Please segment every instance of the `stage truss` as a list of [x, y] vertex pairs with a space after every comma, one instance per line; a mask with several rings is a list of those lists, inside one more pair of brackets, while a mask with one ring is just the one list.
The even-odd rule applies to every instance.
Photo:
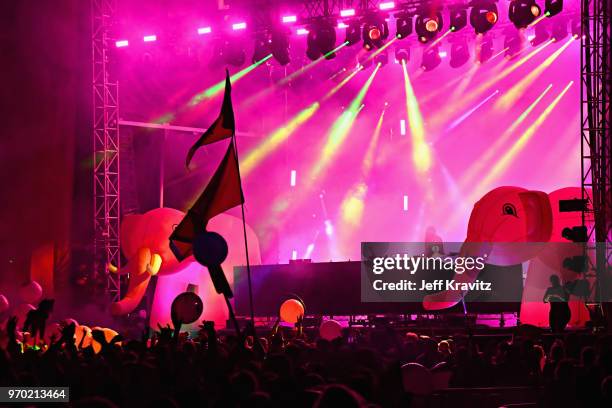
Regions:
[[609, 0], [582, 0], [581, 80], [581, 159], [583, 199], [587, 199], [589, 189], [592, 193], [590, 203], [583, 213], [583, 223], [588, 229], [587, 254], [591, 260], [595, 259], [596, 283], [595, 301], [599, 302], [608, 300], [609, 291], [602, 292], [602, 277], [610, 272], [610, 263], [612, 252], [611, 232], [612, 218], [612, 146], [610, 140], [610, 53]]
[[94, 259], [94, 276], [106, 278], [106, 288], [114, 302], [120, 298], [120, 276], [109, 271], [109, 264], [120, 268], [120, 186], [119, 153], [118, 102], [118, 83], [109, 79], [108, 61], [109, 41], [109, 29], [116, 10], [116, 0], [91, 0], [92, 35], [91, 42], [92, 47], [93, 143], [93, 175]]

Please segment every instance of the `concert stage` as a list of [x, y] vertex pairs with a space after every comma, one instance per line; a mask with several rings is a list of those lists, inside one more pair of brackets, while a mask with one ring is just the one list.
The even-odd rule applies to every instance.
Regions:
[[609, 3], [602, 0], [74, 0], [35, 2], [8, 0], [0, 4], [3, 94], [0, 266], [0, 405], [6, 403], [3, 386], [71, 387], [60, 402], [93, 407], [90, 398], [103, 397], [107, 406], [373, 406], [390, 407], [501, 406], [510, 402], [544, 406], [610, 406], [612, 400], [611, 346], [605, 334], [612, 326], [612, 172], [610, 131]]

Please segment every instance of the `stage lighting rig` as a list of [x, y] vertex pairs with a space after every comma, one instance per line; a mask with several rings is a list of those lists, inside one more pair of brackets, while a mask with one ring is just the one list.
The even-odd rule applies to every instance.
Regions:
[[361, 39], [361, 23], [357, 20], [351, 20], [348, 24], [345, 30], [346, 35], [345, 36], [345, 40], [348, 44], [346, 45], [351, 46], [357, 44]]
[[271, 52], [273, 56], [282, 67], [290, 63], [289, 42], [289, 33], [288, 29], [277, 29], [272, 32], [270, 40], [270, 46]]
[[315, 60], [324, 55], [326, 59], [333, 59], [336, 55], [331, 52], [335, 47], [336, 39], [336, 33], [335, 28], [332, 22], [328, 20], [321, 20], [314, 23], [309, 29], [307, 40], [307, 47], [306, 54], [310, 60]]
[[555, 16], [561, 12], [563, 8], [563, 0], [545, 0], [545, 8], [544, 8], [546, 16], [549, 17]]
[[437, 45], [434, 46], [423, 48], [423, 51], [421, 67], [424, 71], [430, 71], [434, 69], [441, 64], [441, 57], [439, 53], [439, 49]]
[[387, 50], [384, 51], [379, 53], [374, 59], [374, 64], [376, 65], [380, 64], [381, 67], [386, 65], [388, 62], [388, 55], [386, 51]]
[[396, 38], [401, 39], [408, 37], [412, 32], [412, 16], [406, 13], [401, 13], [396, 15]]
[[457, 68], [467, 63], [470, 58], [469, 49], [467, 40], [464, 36], [463, 38], [455, 39], [451, 42], [450, 60], [449, 65], [453, 68]]
[[531, 24], [537, 18], [541, 15], [541, 9], [534, 0], [511, 0], [509, 7], [509, 20], [518, 28], [525, 28]]
[[568, 24], [568, 19], [564, 16], [560, 16], [554, 20], [552, 26], [552, 38], [556, 41], [560, 41], [568, 36], [568, 30], [567, 26]]
[[397, 47], [395, 50], [395, 60], [400, 63], [402, 63], [402, 61], [408, 62], [410, 58], [410, 49], [405, 47]]
[[362, 33], [363, 39], [363, 45], [366, 50], [371, 50], [374, 48], [380, 48], [384, 45], [384, 41], [389, 37], [389, 31], [388, 24], [382, 16], [378, 14], [370, 14], [365, 17]]
[[484, 63], [488, 61], [493, 55], [493, 42], [491, 36], [484, 36], [481, 40], [477, 53], [478, 53], [477, 58], [478, 63]]
[[519, 33], [515, 30], [513, 28], [511, 32], [507, 32], [504, 39], [504, 48], [505, 50], [504, 55], [509, 59], [514, 57], [521, 51], [522, 45], [522, 41]]
[[465, 6], [459, 5], [450, 5], [449, 8], [449, 18], [450, 30], [454, 32], [463, 29], [467, 24], [467, 11]]
[[442, 15], [439, 9], [430, 9], [423, 7], [418, 13], [415, 23], [415, 31], [420, 42], [425, 43], [435, 38], [442, 29], [443, 23]]
[[534, 27], [534, 34], [535, 34], [534, 38], [530, 41], [531, 45], [535, 47], [545, 42], [550, 39], [551, 35], [548, 28], [547, 24], [542, 21]]
[[483, 34], [493, 28], [493, 26], [497, 23], [499, 16], [497, 6], [493, 0], [473, 0], [470, 4], [472, 8], [470, 12], [470, 23], [477, 34]]

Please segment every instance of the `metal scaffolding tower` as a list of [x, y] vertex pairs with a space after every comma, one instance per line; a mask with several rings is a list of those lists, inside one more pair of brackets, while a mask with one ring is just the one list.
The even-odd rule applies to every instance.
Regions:
[[91, 0], [92, 33], [93, 119], [93, 172], [94, 240], [94, 277], [104, 277], [107, 282], [107, 290], [114, 301], [120, 299], [120, 275], [109, 273], [109, 264], [120, 267], [120, 189], [119, 156], [118, 99], [118, 82], [110, 80], [108, 71], [109, 29], [116, 10], [116, 0]]
[[582, 179], [583, 199], [590, 198], [588, 207], [583, 212], [583, 225], [588, 227], [587, 256], [595, 260], [596, 282], [595, 300], [599, 302], [611, 300], [608, 287], [602, 288], [606, 276], [610, 271], [610, 258], [612, 254], [611, 230], [612, 220], [612, 145], [610, 139], [610, 53], [609, 0], [582, 0], [581, 81], [581, 133]]

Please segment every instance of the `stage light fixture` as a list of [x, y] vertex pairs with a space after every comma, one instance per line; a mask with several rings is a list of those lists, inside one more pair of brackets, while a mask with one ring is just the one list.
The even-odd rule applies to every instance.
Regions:
[[493, 55], [493, 42], [491, 38], [486, 35], [482, 40], [480, 44], [477, 57], [477, 61], [482, 64], [488, 61]]
[[534, 34], [535, 34], [534, 38], [530, 40], [531, 45], [535, 47], [549, 40], [551, 36], [547, 26], [544, 22], [542, 22], [534, 26]]
[[240, 23], [236, 23], [232, 24], [232, 29], [236, 31], [238, 30], [242, 30], [246, 29], [246, 23], [244, 22], [238, 22]]
[[386, 51], [387, 50], [384, 51], [379, 53], [374, 59], [374, 63], [378, 65], [379, 63], [381, 67], [386, 65], [388, 62], [388, 55]]
[[314, 60], [318, 59], [321, 55], [325, 55], [325, 59], [332, 59], [337, 55], [331, 50], [334, 50], [336, 41], [336, 33], [335, 28], [332, 22], [328, 20], [319, 20], [308, 29], [307, 46], [306, 53], [309, 59]]
[[541, 13], [541, 9], [534, 0], [511, 0], [509, 7], [509, 20], [518, 28], [525, 28], [531, 24]]
[[212, 31], [211, 27], [201, 27], [197, 29], [198, 36], [199, 35], [210, 34]]
[[493, 26], [498, 22], [498, 12], [497, 5], [491, 0], [475, 0], [470, 3], [472, 7], [470, 13], [470, 23], [477, 34], [483, 34], [493, 28]]
[[290, 63], [289, 43], [289, 33], [285, 30], [277, 29], [272, 32], [270, 42], [270, 46], [271, 52], [273, 56], [282, 67]]
[[576, 37], [577, 38], [581, 36], [582, 34], [581, 29], [581, 21], [579, 15], [578, 17], [574, 17], [571, 22], [571, 28], [572, 36]]
[[395, 60], [399, 63], [401, 64], [403, 62], [408, 62], [410, 57], [410, 50], [409, 48], [401, 47], [397, 47], [395, 50]]
[[420, 42], [425, 43], [435, 38], [442, 29], [443, 23], [442, 15], [440, 11], [431, 11], [426, 9], [422, 9], [417, 16], [415, 23], [415, 31]]
[[297, 20], [297, 16], [293, 15], [289, 15], [287, 16], [283, 16], [282, 18], [282, 22], [285, 23], [295, 23]]
[[556, 41], [560, 41], [568, 36], [568, 27], [567, 29], [568, 20], [564, 16], [560, 16], [554, 20], [552, 26], [552, 38]]
[[507, 33], [504, 39], [504, 47], [505, 51], [504, 54], [506, 58], [510, 59], [516, 56], [520, 52], [522, 47], [522, 43], [520, 35], [514, 30], [511, 32]]
[[379, 9], [382, 10], [389, 10], [395, 8], [395, 3], [391, 1], [387, 2], [383, 2], [379, 4]]
[[156, 35], [147, 35], [143, 37], [143, 41], [146, 42], [155, 42], [157, 39]]
[[347, 17], [354, 16], [355, 14], [355, 10], [353, 9], [345, 9], [340, 11], [340, 16], [343, 17]]
[[462, 38], [453, 42], [451, 46], [450, 57], [449, 65], [453, 68], [458, 68], [465, 64], [470, 58], [469, 49], [467, 41], [465, 38]]
[[421, 67], [424, 71], [430, 71], [434, 69], [441, 64], [441, 58], [437, 44], [436, 46], [423, 48], [423, 51]]
[[412, 16], [405, 13], [400, 14], [396, 15], [396, 38], [401, 39], [408, 37], [412, 32]]
[[129, 45], [129, 41], [127, 40], [119, 40], [115, 42], [116, 47], [118, 48], [127, 47]]
[[351, 46], [358, 43], [361, 39], [361, 26], [359, 20], [354, 20], [350, 22], [346, 28], [345, 40], [348, 44], [346, 45]]
[[388, 38], [389, 32], [388, 24], [384, 18], [377, 14], [371, 14], [365, 17], [362, 33], [363, 41], [363, 45], [366, 50], [371, 50], [374, 48], [380, 48], [384, 45], [384, 41]]
[[549, 17], [555, 16], [561, 12], [563, 8], [563, 0], [545, 0], [545, 8], [544, 8], [546, 16]]
[[462, 6], [450, 6], [449, 11], [449, 18], [450, 30], [454, 32], [463, 29], [467, 24], [467, 10]]

